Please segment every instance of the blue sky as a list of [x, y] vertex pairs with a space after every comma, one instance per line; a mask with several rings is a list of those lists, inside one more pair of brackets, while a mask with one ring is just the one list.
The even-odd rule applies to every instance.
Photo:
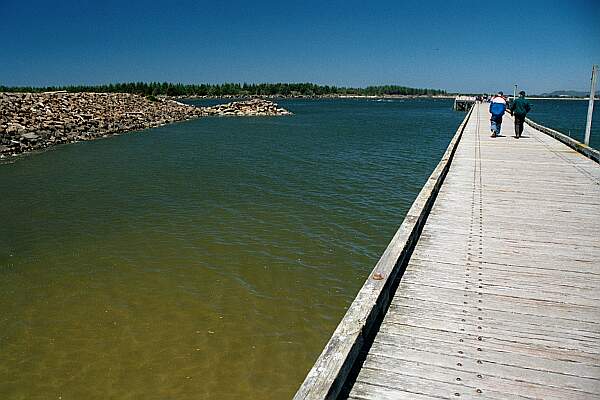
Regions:
[[129, 81], [164, 81], [190, 83], [247, 82], [307, 82], [352, 86], [387, 84], [439, 88], [454, 91], [511, 91], [514, 83], [531, 93], [560, 89], [588, 90], [591, 65], [600, 62], [600, 1], [366, 1], [259, 1], [114, 1], [110, 0], [46, 1], [0, 0], [0, 85], [21, 85], [94, 84]]

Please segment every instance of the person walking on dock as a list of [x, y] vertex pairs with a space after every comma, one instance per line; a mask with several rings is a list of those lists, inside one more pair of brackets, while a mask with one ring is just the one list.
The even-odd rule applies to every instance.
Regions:
[[510, 106], [510, 109], [513, 115], [514, 119], [515, 134], [515, 138], [520, 138], [523, 131], [524, 124], [525, 118], [527, 114], [531, 109], [531, 105], [529, 101], [525, 98], [525, 94], [524, 90], [519, 92], [519, 97], [512, 102]]
[[496, 137], [500, 135], [502, 120], [503, 115], [507, 108], [507, 104], [502, 91], [499, 91], [498, 94], [493, 97], [490, 102], [489, 112], [491, 113], [491, 130], [492, 134], [491, 137]]

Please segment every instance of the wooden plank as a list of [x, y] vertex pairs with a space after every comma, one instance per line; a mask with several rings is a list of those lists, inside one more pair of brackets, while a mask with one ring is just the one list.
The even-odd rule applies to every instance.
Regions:
[[486, 250], [485, 254], [479, 250], [473, 250], [470, 255], [465, 251], [466, 247], [460, 248], [451, 247], [447, 250], [433, 249], [429, 249], [425, 251], [418, 250], [416, 256], [420, 259], [431, 261], [443, 261], [455, 263], [460, 263], [465, 261], [489, 263], [499, 265], [506, 265], [507, 269], [514, 267], [519, 265], [542, 270], [550, 271], [554, 270], [558, 272], [562, 270], [570, 271], [574, 271], [578, 270], [591, 276], [597, 276], [597, 260], [591, 256], [580, 254], [574, 255], [570, 258], [562, 252], [555, 257], [551, 254], [540, 254], [537, 258], [534, 253], [527, 257], [523, 250], [502, 249], [492, 250]]
[[[468, 235], [475, 239], [490, 237], [504, 240], [517, 238], [521, 236], [523, 231], [526, 227], [519, 223], [510, 224], [499, 221], [492, 227], [484, 227], [481, 233], [471, 231], [468, 225], [470, 221], [461, 222], [455, 221], [450, 225], [448, 220], [433, 219], [435, 220], [428, 220], [428, 223], [421, 235], [441, 235], [447, 232], [456, 235]], [[527, 238], [529, 242], [536, 243], [544, 243], [549, 245], [566, 246], [578, 245], [587, 240], [589, 244], [589, 247], [600, 248], [600, 244], [595, 240], [598, 239], [590, 235], [580, 234], [577, 236], [564, 235], [564, 226], [557, 224], [553, 226], [546, 225], [544, 231], [540, 232], [534, 237]]]
[[524, 368], [550, 372], [564, 375], [588, 378], [598, 380], [600, 376], [600, 366], [585, 363], [571, 362], [565, 362], [563, 357], [569, 353], [561, 353], [560, 358], [540, 357], [541, 350], [534, 358], [530, 353], [524, 354], [508, 346], [501, 350], [488, 348], [487, 344], [480, 341], [468, 343], [462, 342], [453, 342], [446, 340], [439, 340], [430, 337], [424, 338], [395, 333], [381, 332], [377, 337], [376, 344], [395, 346], [400, 353], [405, 347], [421, 351], [427, 351], [435, 353], [456, 356], [460, 354], [462, 357], [476, 360], [481, 359], [489, 362], [514, 366]]
[[[366, 383], [373, 382], [391, 389], [402, 389], [418, 377], [428, 377], [431, 382], [427, 385], [418, 379], [416, 384], [420, 384], [419, 390], [432, 396], [436, 395], [445, 398], [458, 398], [517, 399], [530, 399], [534, 398], [543, 399], [570, 400], [581, 399], [590, 400], [594, 398], [594, 394], [557, 387], [550, 387], [520, 380], [510, 380], [489, 374], [478, 374], [458, 368], [446, 368], [422, 363], [396, 359], [374, 354], [369, 356], [369, 365], [378, 365], [378, 369], [365, 368], [361, 371], [358, 381]], [[482, 390], [483, 384], [493, 389]], [[450, 382], [455, 382], [452, 386], [446, 385]], [[439, 382], [446, 384], [441, 386]], [[380, 397], [369, 397], [376, 399]], [[476, 391], [480, 389], [481, 393]]]
[[[420, 375], [411, 370], [401, 368], [392, 361], [383, 357], [374, 356], [371, 360], [376, 362], [383, 368], [363, 368], [356, 383], [370, 386], [370, 392], [374, 386], [379, 388], [422, 395], [436, 398], [454, 398], [458, 397], [467, 398], [471, 396], [479, 395], [477, 387], [472, 387], [457, 379], [459, 372], [440, 368], [424, 368], [419, 371], [427, 373]], [[486, 392], [486, 398], [500, 400], [519, 397], [508, 397], [504, 394], [496, 391]], [[404, 367], [416, 365], [418, 370], [419, 363], [408, 364]], [[370, 397], [377, 399], [381, 397]]]
[[538, 331], [532, 328], [527, 329], [525, 323], [520, 327], [514, 327], [494, 326], [490, 325], [465, 322], [458, 322], [447, 319], [438, 319], [430, 317], [422, 318], [412, 315], [405, 315], [393, 313], [387, 313], [385, 321], [386, 325], [381, 327], [381, 331], [387, 330], [388, 325], [391, 332], [395, 329], [406, 329], [413, 326], [424, 327], [441, 331], [454, 332], [457, 337], [467, 332], [484, 337], [492, 337], [498, 339], [509, 337], [513, 340], [522, 343], [532, 343], [542, 346], [553, 347], [576, 350], [579, 349], [591, 354], [595, 354], [600, 358], [600, 348], [597, 344], [597, 340], [583, 336], [569, 335], [548, 334], [548, 332]]
[[[467, 309], [466, 313], [461, 312], [456, 309], [446, 308], [443, 311], [409, 306], [392, 304], [389, 313], [394, 315], [418, 319], [438, 320], [455, 323], [464, 327], [469, 327], [474, 331], [474, 327], [480, 327], [489, 332], [493, 327], [500, 326], [508, 330], [517, 330], [523, 333], [528, 332], [542, 334], [557, 337], [564, 337], [596, 343], [600, 340], [600, 324], [588, 324], [594, 326], [593, 329], [583, 329], [579, 326], [557, 324], [552, 318], [547, 318], [548, 324], [531, 323], [533, 319], [530, 315], [514, 314], [506, 312], [483, 310], [477, 312]], [[389, 323], [397, 322], [390, 318]], [[411, 323], [406, 321], [400, 323]]]
[[[592, 335], [596, 335], [600, 333], [600, 324], [598, 321], [592, 322], [584, 321], [568, 314], [563, 318], [547, 315], [549, 314], [536, 309], [537, 313], [526, 313], [522, 310], [511, 308], [495, 308], [491, 307], [486, 303], [478, 303], [474, 305], [464, 306], [462, 299], [458, 299], [453, 305], [453, 303], [436, 300], [423, 300], [414, 298], [395, 296], [390, 306], [392, 308], [414, 308], [415, 312], [419, 312], [424, 315], [431, 313], [438, 315], [435, 313], [445, 313], [448, 317], [466, 315], [470, 317], [477, 316], [486, 317], [498, 320], [527, 320], [530, 325], [544, 327], [547, 329], [566, 330], [570, 332], [577, 332], [588, 333]], [[404, 312], [412, 312], [412, 310], [404, 310]]]
[[446, 342], [451, 344], [462, 343], [466, 346], [479, 348], [483, 343], [487, 349], [509, 352], [513, 352], [541, 359], [553, 359], [565, 361], [567, 364], [578, 363], [595, 367], [599, 366], [596, 354], [586, 352], [580, 349], [576, 350], [537, 344], [528, 342], [520, 342], [511, 337], [500, 338], [496, 338], [488, 336], [484, 337], [475, 333], [463, 332], [457, 339], [456, 332], [445, 330], [441, 330], [424, 327], [412, 326], [403, 329], [396, 326], [390, 326], [388, 330], [387, 324], [378, 333], [383, 336], [390, 335], [402, 335]]
[[[558, 282], [551, 280], [552, 273], [542, 274], [537, 274], [538, 281], [519, 279], [523, 274], [515, 273], [516, 277], [503, 279], [497, 270], [480, 269], [485, 272], [485, 276], [476, 274], [479, 269], [475, 269], [477, 262], [449, 272], [445, 269], [421, 268], [412, 268], [408, 276], [417, 279], [422, 279], [422, 283], [417, 284], [418, 286], [425, 285], [460, 290], [462, 289], [496, 295], [550, 300], [583, 305], [587, 304], [593, 306], [600, 298], [597, 291], [587, 282], [578, 287], [580, 280]], [[569, 291], [573, 291], [571, 295], [564, 294]]]
[[[393, 346], [381, 343], [375, 342], [368, 355], [376, 355], [398, 360], [400, 366], [405, 361], [436, 366], [440, 368], [451, 369], [456, 369], [474, 374], [490, 375], [503, 378], [512, 381], [520, 381], [555, 388], [563, 388], [591, 394], [597, 393], [599, 381], [595, 379], [555, 373], [544, 370], [531, 369], [510, 365], [491, 362], [482, 358], [476, 359], [465, 357], [459, 354], [455, 355], [443, 354], [404, 347], [401, 351]], [[369, 358], [362, 368], [370, 368]], [[494, 390], [482, 382], [481, 388], [486, 387], [487, 390]]]
[[[430, 400], [437, 399], [435, 400], [443, 399], [448, 400], [454, 397], [442, 396], [433, 396], [427, 395], [414, 391], [410, 391], [412, 385], [408, 388], [389, 387], [373, 384], [361, 382], [356, 382], [353, 389], [353, 392], [350, 398], [354, 398], [364, 400]], [[420, 390], [420, 388], [415, 388], [412, 390]]]
[[[589, 308], [581, 310], [576, 310], [571, 307], [557, 303], [529, 303], [525, 304], [517, 301], [507, 301], [503, 298], [497, 299], [479, 299], [473, 296], [464, 298], [460, 296], [448, 297], [441, 297], [443, 291], [436, 291], [436, 299], [441, 298], [440, 307], [445, 304], [464, 305], [470, 307], [482, 307], [500, 310], [504, 309], [515, 310], [524, 315], [542, 315], [558, 319], [574, 319], [591, 323], [598, 323], [600, 319], [596, 310]], [[403, 298], [414, 299], [424, 301], [436, 301], [431, 299], [434, 293], [428, 292], [412, 293], [408, 294], [401, 291], [401, 295], [394, 298]]]
[[570, 273], [566, 271], [565, 275], [571, 274], [558, 282], [555, 278], [556, 270], [539, 269], [528, 272], [521, 272], [518, 268], [514, 268], [510, 274], [506, 274], [506, 266], [502, 269], [485, 267], [485, 278], [476, 274], [465, 274], [465, 269], [470, 265], [484, 265], [479, 263], [467, 264], [453, 264], [419, 260], [411, 260], [411, 267], [406, 273], [406, 278], [411, 277], [415, 279], [421, 279], [425, 282], [433, 283], [446, 282], [454, 285], [477, 282], [481, 282], [488, 286], [510, 287], [525, 290], [534, 290], [558, 295], [571, 291], [575, 297], [580, 295], [589, 299], [600, 300], [600, 293], [598, 293], [597, 286], [600, 282], [600, 275]]

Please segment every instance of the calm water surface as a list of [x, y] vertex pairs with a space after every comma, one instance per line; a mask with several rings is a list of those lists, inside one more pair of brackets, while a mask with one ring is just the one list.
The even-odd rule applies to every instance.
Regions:
[[[528, 117], [541, 124], [559, 131], [581, 142], [585, 141], [584, 140], [589, 100], [536, 100], [531, 100], [532, 106], [532, 111]], [[591, 135], [590, 140], [590, 146], [600, 150], [600, 109], [600, 101], [596, 100], [594, 106], [594, 111]]]
[[295, 392], [444, 151], [464, 114], [451, 112], [452, 100], [377, 101], [363, 100], [281, 101], [295, 116], [268, 118], [206, 118], [106, 139], [69, 145], [0, 165], [0, 399], [287, 399]]

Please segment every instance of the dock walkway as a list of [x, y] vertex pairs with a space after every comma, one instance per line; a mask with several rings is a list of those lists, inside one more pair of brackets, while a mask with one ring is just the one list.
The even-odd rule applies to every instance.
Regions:
[[600, 398], [600, 169], [599, 165], [545, 134], [526, 126], [522, 139], [514, 139], [512, 118], [506, 115], [501, 137], [490, 139], [488, 105], [477, 104], [471, 114], [447, 174], [388, 310], [350, 392], [350, 399], [596, 399]]
[[321, 400], [347, 397], [354, 400], [507, 399], [600, 399], [600, 174], [599, 153], [535, 123], [526, 124], [522, 139], [514, 138], [512, 116], [505, 116], [501, 137], [490, 138], [488, 104], [475, 104], [459, 127], [444, 156], [424, 186], [401, 225], [296, 394], [294, 400]]

